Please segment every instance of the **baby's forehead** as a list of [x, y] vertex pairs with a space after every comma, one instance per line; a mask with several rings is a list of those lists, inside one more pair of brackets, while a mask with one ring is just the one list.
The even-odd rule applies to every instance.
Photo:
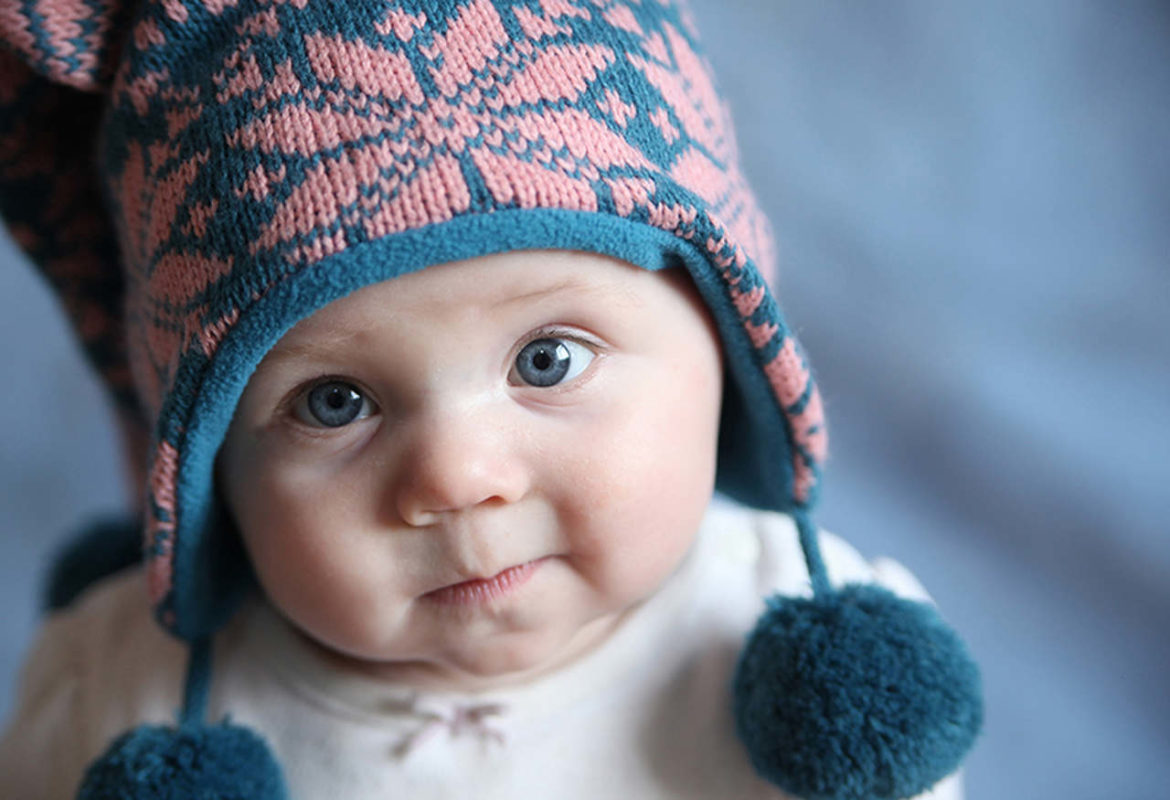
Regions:
[[332, 341], [393, 315], [418, 322], [476, 314], [485, 319], [501, 318], [522, 308], [551, 307], [568, 302], [631, 313], [643, 311], [672, 283], [677, 283], [681, 269], [673, 268], [654, 272], [608, 256], [576, 251], [547, 250], [506, 252], [434, 265], [373, 283], [328, 303], [297, 323], [282, 339]]
[[632, 337], [655, 330], [676, 330], [681, 325], [692, 325], [698, 317], [681, 306], [708, 312], [686, 270], [680, 266], [651, 270], [609, 256], [570, 250], [518, 250], [432, 265], [372, 283], [324, 305], [287, 330], [264, 358], [264, 365], [354, 353], [372, 345], [375, 331], [399, 330], [402, 343], [415, 336], [443, 337], [453, 342], [454, 332], [479, 339], [496, 332], [505, 337], [527, 324], [589, 323], [591, 318], [610, 331]]

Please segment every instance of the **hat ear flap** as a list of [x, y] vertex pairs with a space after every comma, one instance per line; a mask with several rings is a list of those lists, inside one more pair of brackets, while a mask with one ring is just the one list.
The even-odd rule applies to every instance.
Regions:
[[928, 604], [902, 599], [882, 587], [856, 584], [833, 590], [828, 584], [812, 525], [804, 513], [796, 514], [814, 586], [813, 598], [771, 596], [740, 657], [734, 681], [734, 706], [737, 730], [758, 773], [790, 794], [821, 800], [863, 800], [913, 797], [955, 771], [979, 733], [983, 717], [980, 673], [962, 641]]

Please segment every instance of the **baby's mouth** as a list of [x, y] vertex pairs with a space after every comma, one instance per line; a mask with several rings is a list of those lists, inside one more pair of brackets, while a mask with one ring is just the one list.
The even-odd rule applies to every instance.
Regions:
[[477, 605], [502, 597], [520, 588], [549, 557], [545, 557], [510, 567], [488, 578], [473, 579], [445, 586], [422, 595], [421, 599], [444, 605]]

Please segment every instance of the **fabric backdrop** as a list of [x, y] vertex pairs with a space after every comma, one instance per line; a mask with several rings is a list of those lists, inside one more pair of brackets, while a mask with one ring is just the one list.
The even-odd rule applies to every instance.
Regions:
[[[811, 356], [828, 405], [832, 454], [826, 474], [821, 524], [847, 537], [868, 556], [893, 555], [916, 572], [983, 663], [987, 727], [968, 765], [968, 797], [1141, 800], [1165, 797], [1170, 785], [1170, 535], [1170, 270], [1170, 7], [1152, 0], [908, 1], [691, 0], [739, 127], [745, 165], [778, 232], [782, 262], [779, 300]], [[35, 628], [38, 583], [50, 550], [86, 517], [122, 508], [126, 498], [108, 404], [85, 367], [48, 292], [8, 240], [0, 238], [0, 574], [0, 716], [10, 711], [16, 671]]]

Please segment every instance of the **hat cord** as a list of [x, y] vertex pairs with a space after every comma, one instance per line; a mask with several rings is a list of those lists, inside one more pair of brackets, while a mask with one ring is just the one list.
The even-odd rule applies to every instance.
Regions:
[[202, 725], [206, 715], [210, 685], [212, 648], [210, 636], [204, 636], [192, 641], [190, 648], [190, 654], [185, 681], [184, 700], [179, 724], [185, 727]]
[[816, 527], [805, 509], [795, 509], [792, 513], [798, 527], [799, 539], [812, 585], [814, 596], [823, 597], [831, 592], [831, 588], [819, 545], [819, 540]]

